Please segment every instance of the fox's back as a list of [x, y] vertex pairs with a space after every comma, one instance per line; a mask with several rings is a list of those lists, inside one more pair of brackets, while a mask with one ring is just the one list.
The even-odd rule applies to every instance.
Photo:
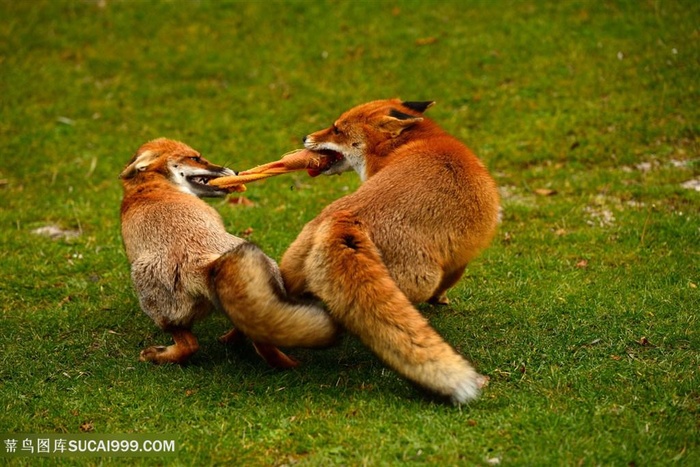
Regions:
[[194, 196], [173, 190], [172, 192], [154, 192], [147, 196], [124, 197], [122, 213], [122, 233], [129, 261], [133, 262], [145, 255], [160, 257], [160, 261], [173, 263], [191, 261], [219, 255], [240, 244], [243, 240], [228, 234], [218, 213], [204, 201]]
[[364, 225], [370, 237], [381, 253], [382, 259], [401, 289], [414, 302], [426, 301], [435, 293], [434, 289], [420, 285], [425, 281], [438, 281], [427, 278], [439, 271], [442, 278], [457, 274], [489, 244], [495, 233], [498, 221], [499, 197], [495, 183], [482, 164], [465, 146], [450, 137], [433, 140], [422, 140], [404, 145], [397, 153], [390, 155], [392, 161], [363, 183], [355, 192], [332, 203], [311, 223], [317, 225], [337, 211], [349, 211]]
[[460, 243], [488, 237], [487, 244], [496, 228], [499, 206], [499, 197], [495, 183], [482, 164], [465, 146], [450, 138], [440, 138], [436, 140], [421, 140], [405, 145], [392, 155], [392, 162], [361, 185], [356, 192], [340, 199], [325, 209], [323, 216], [333, 211], [349, 209], [370, 226], [376, 242], [381, 243], [386, 238], [387, 245], [395, 245], [398, 235], [425, 241], [431, 238], [448, 237], [449, 243], [458, 247]]

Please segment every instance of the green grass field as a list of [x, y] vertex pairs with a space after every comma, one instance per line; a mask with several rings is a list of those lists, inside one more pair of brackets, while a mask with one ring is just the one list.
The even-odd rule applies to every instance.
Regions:
[[[240, 2], [224, 1], [0, 0], [0, 405], [0, 433], [177, 434], [179, 451], [175, 458], [19, 458], [13, 463], [235, 465], [700, 465], [700, 30], [698, 1], [406, 1], [372, 2], [338, 1]], [[290, 350], [304, 365], [287, 373], [268, 369], [249, 347], [226, 349], [215, 340], [229, 325], [218, 315], [195, 327], [202, 347], [189, 365], [156, 367], [136, 360], [142, 347], [170, 341], [138, 307], [119, 233], [120, 171], [139, 145], [160, 135], [185, 141], [215, 162], [243, 170], [301, 146], [301, 136], [329, 125], [344, 110], [371, 99], [394, 97], [438, 102], [427, 114], [467, 144], [486, 162], [503, 191], [504, 218], [493, 245], [472, 265], [452, 293], [450, 307], [420, 306], [437, 330], [491, 380], [476, 403], [456, 408], [427, 396], [385, 367], [351, 335], [335, 348], [321, 351]], [[248, 236], [277, 260], [304, 225], [328, 203], [359, 186], [355, 174], [311, 179], [300, 173], [248, 185], [249, 207], [213, 200], [231, 233]], [[32, 232], [49, 225], [76, 236], [53, 239]]]

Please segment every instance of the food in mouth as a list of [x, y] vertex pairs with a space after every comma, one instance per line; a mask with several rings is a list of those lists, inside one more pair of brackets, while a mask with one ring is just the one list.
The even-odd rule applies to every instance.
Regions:
[[343, 158], [342, 154], [336, 151], [328, 150], [313, 151], [308, 149], [300, 149], [287, 154], [277, 161], [261, 165], [245, 171], [241, 172], [237, 175], [216, 178], [209, 181], [209, 185], [227, 188], [237, 185], [296, 171], [305, 170], [312, 177], [321, 174]]

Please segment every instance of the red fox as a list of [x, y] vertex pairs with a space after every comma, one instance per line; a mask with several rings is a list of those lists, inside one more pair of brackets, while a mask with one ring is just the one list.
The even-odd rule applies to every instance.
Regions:
[[445, 292], [457, 283], [467, 266], [490, 242], [496, 231], [500, 202], [496, 184], [482, 163], [467, 147], [422, 114], [434, 102], [404, 102], [394, 99], [371, 102], [351, 109], [340, 116], [331, 127], [304, 137], [305, 148], [327, 159], [321, 170], [308, 170], [312, 175], [357, 171], [363, 183], [357, 191], [330, 204], [313, 220], [307, 224], [282, 257], [280, 266], [287, 292], [294, 297], [311, 293], [327, 305], [330, 316], [356, 335], [393, 369], [410, 380], [457, 403], [464, 403], [477, 397], [486, 379], [475, 371], [470, 364], [442, 339], [413, 305], [420, 302], [449, 303]]
[[[287, 296], [277, 264], [253, 244], [227, 233], [221, 218], [214, 209], [200, 198], [225, 196], [228, 190], [212, 186], [208, 182], [216, 177], [236, 175], [232, 170], [208, 162], [197, 152], [183, 143], [161, 138], [142, 145], [121, 173], [124, 195], [121, 207], [121, 230], [132, 278], [142, 309], [159, 326], [173, 337], [174, 345], [148, 347], [141, 352], [139, 359], [156, 363], [184, 363], [198, 348], [198, 342], [191, 330], [195, 321], [204, 317], [216, 308], [226, 314], [236, 328], [220, 339], [225, 342], [238, 341], [242, 334], [248, 336], [253, 342], [257, 352], [272, 366], [283, 368], [296, 366], [298, 362], [280, 351], [277, 346], [304, 347], [327, 346], [334, 342], [338, 328], [322, 308], [294, 301]], [[233, 190], [242, 191], [245, 187], [238, 185]]]

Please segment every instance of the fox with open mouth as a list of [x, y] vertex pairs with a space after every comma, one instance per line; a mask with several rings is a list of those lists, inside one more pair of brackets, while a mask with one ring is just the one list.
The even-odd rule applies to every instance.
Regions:
[[335, 342], [338, 327], [321, 307], [294, 300], [287, 296], [277, 264], [252, 243], [227, 233], [219, 213], [201, 198], [225, 196], [228, 192], [245, 190], [243, 185], [225, 188], [216, 187], [209, 182], [217, 178], [236, 175], [233, 170], [210, 163], [196, 151], [183, 143], [162, 138], [147, 143], [140, 147], [120, 175], [124, 191], [121, 207], [121, 227], [123, 242], [131, 268], [131, 275], [142, 309], [161, 328], [172, 335], [175, 344], [168, 346], [151, 346], [141, 351], [140, 360], [158, 363], [184, 363], [200, 347], [192, 329], [193, 324], [216, 309], [226, 314], [235, 328], [220, 339], [224, 342], [238, 341], [244, 335], [251, 339], [258, 354], [272, 366], [280, 368], [294, 367], [299, 363], [276, 347], [323, 347]]

